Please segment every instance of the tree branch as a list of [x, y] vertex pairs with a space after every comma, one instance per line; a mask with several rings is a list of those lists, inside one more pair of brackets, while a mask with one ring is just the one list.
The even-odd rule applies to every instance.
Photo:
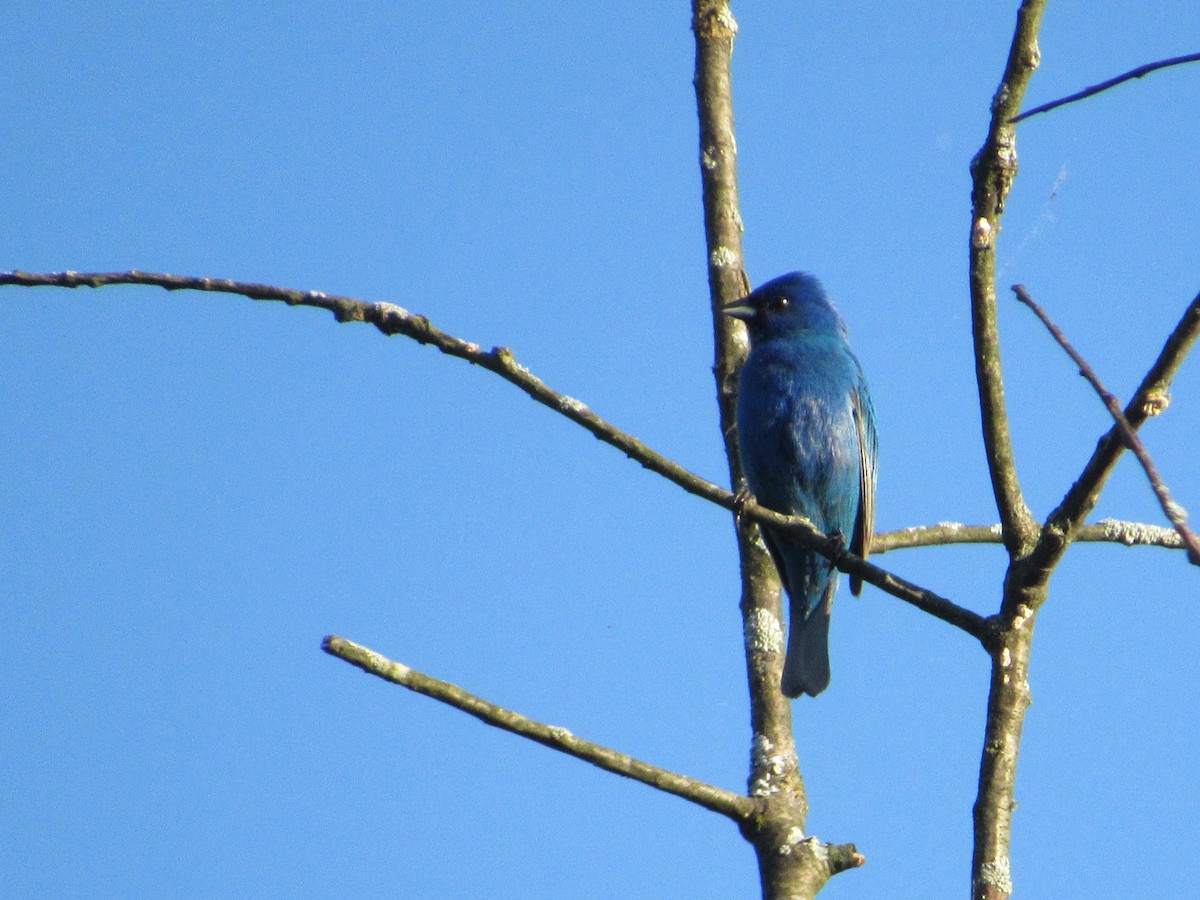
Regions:
[[[879, 555], [894, 550], [962, 544], [989, 544], [1002, 542], [1001, 525], [969, 525], [953, 522], [943, 522], [928, 526], [918, 526], [875, 534], [871, 547], [872, 555]], [[1110, 519], [1104, 519], [1095, 524], [1083, 526], [1074, 537], [1075, 542], [1100, 542], [1161, 547], [1171, 549], [1182, 549], [1184, 545], [1181, 537], [1174, 529], [1142, 523]]]
[[985, 446], [989, 472], [1003, 530], [1004, 542], [1011, 555], [1030, 548], [1036, 538], [1037, 526], [1023, 498], [1014, 459], [1005, 400], [996, 308], [995, 277], [995, 246], [1006, 199], [1017, 170], [1016, 131], [1009, 121], [1017, 112], [1029, 82], [1041, 59], [1036, 40], [1046, 0], [1024, 0], [1021, 5], [1005, 71], [992, 101], [990, 127], [984, 143], [970, 165], [973, 183], [969, 268], [973, 340]]
[[949, 600], [877, 567], [845, 549], [842, 542], [833, 540], [815, 528], [807, 518], [800, 516], [785, 516], [760, 505], [756, 500], [751, 500], [742, 505], [743, 518], [762, 524], [772, 525], [806, 548], [817, 550], [832, 562], [838, 570], [855, 576], [939, 619], [957, 627], [979, 640], [986, 646], [990, 643], [994, 631], [990, 620]]
[[[1059, 505], [1047, 518], [1037, 547], [1029, 559], [1032, 579], [1045, 581], [1078, 530], [1082, 521], [1096, 506], [1101, 492], [1125, 447], [1119, 428], [1115, 425], [1100, 440], [1078, 479], [1074, 482]], [[1132, 429], [1140, 428], [1147, 418], [1161, 411], [1166, 402], [1170, 385], [1179, 369], [1200, 336], [1200, 294], [1196, 294], [1122, 413]]]
[[322, 649], [329, 654], [352, 664], [370, 674], [463, 711], [487, 724], [526, 738], [609, 771], [681, 798], [741, 823], [753, 814], [759, 804], [750, 798], [650, 764], [578, 737], [566, 729], [542, 723], [489, 702], [454, 685], [419, 672], [344, 638], [331, 635], [322, 640]]
[[1093, 525], [1085, 525], [1077, 532], [1075, 540], [1079, 542], [1113, 542], [1131, 546], [1140, 545], [1161, 547], [1178, 550], [1184, 547], [1181, 537], [1173, 529], [1155, 525], [1111, 519], [1104, 519]]
[[1165, 68], [1200, 61], [1200, 52], [1162, 60], [1142, 65], [1115, 77], [1091, 86], [1065, 97], [1037, 106], [1010, 119], [1010, 124], [1015, 124], [1031, 117], [1086, 98], [1090, 97], [1133, 79], [1139, 79], [1150, 73]]
[[[809, 807], [792, 734], [791, 705], [779, 690], [783, 660], [782, 609], [778, 576], [757, 530], [735, 528], [742, 576], [741, 606], [753, 739], [748, 790], [762, 801], [762, 812], [742, 829], [758, 858], [763, 897], [767, 900], [801, 900], [815, 896], [834, 874], [865, 862], [852, 844], [834, 848], [803, 836]], [[696, 46], [694, 83], [699, 123], [701, 181], [715, 354], [713, 370], [716, 381], [719, 421], [729, 467], [730, 481], [735, 487], [743, 483], [735, 424], [737, 374], [749, 350], [744, 326], [723, 314], [723, 307], [749, 292], [749, 281], [744, 270], [732, 93], [731, 60], [737, 25], [726, 0], [692, 0], [692, 26]]]
[[1010, 120], [1018, 113], [1028, 85], [1041, 59], [1037, 40], [1046, 0], [1021, 0], [1005, 70], [992, 101], [989, 129], [983, 146], [972, 161], [972, 218], [969, 259], [972, 329], [986, 457], [1002, 529], [1003, 540], [1010, 559], [1000, 613], [994, 620], [995, 638], [989, 645], [991, 675], [977, 798], [973, 808], [972, 900], [1005, 900], [1012, 892], [1010, 863], [1011, 829], [1017, 759], [1025, 713], [1029, 704], [1028, 667], [1035, 615], [1027, 605], [1044, 596], [1044, 585], [1029, 585], [1020, 578], [1017, 567], [1034, 548], [1041, 532], [1024, 499], [1016, 469], [1004, 393], [995, 286], [995, 248], [1006, 200], [1017, 172], [1016, 131]]
[[[0, 285], [45, 286], [72, 288], [130, 284], [156, 286], [171, 290], [194, 290], [233, 294], [258, 300], [275, 301], [330, 310], [339, 322], [368, 322], [387, 335], [404, 335], [500, 375], [540, 403], [580, 425], [602, 441], [620, 449], [628, 457], [694, 495], [731, 511], [739, 509], [734, 494], [697, 476], [595, 414], [581, 401], [555, 391], [519, 363], [507, 347], [484, 351], [479, 345], [442, 332], [426, 318], [389, 303], [371, 303], [343, 296], [219, 279], [131, 271], [120, 273], [27, 273], [19, 271], [0, 273]], [[830, 544], [829, 539], [802, 517], [787, 517], [754, 503], [743, 506], [745, 520], [789, 528], [795, 539], [825, 555], [843, 572], [850, 572], [890, 594], [963, 629], [981, 640], [987, 635], [983, 618]], [[763, 621], [760, 609], [766, 609], [780, 623], [782, 615], [773, 564], [763, 551], [752, 550], [749, 564], [768, 585], [749, 608], [745, 623], [748, 632]], [[782, 666], [781, 648], [767, 649], [759, 642], [754, 642], [765, 654], [753, 665], [765, 682], [771, 674], [768, 669]], [[791, 735], [790, 706], [777, 690], [782, 706], [775, 714], [787, 716], [787, 737]], [[772, 685], [777, 686], [779, 673], [775, 670]]]
[[695, 495], [732, 510], [732, 494], [690, 472], [598, 416], [578, 399], [556, 392], [517, 361], [509, 347], [493, 347], [490, 351], [440, 330], [427, 318], [390, 303], [376, 303], [315, 291], [302, 291], [262, 284], [219, 279], [133, 271], [113, 273], [82, 273], [78, 272], [30, 273], [16, 271], [0, 273], [0, 285], [100, 288], [113, 285], [149, 285], [171, 290], [192, 290], [232, 294], [258, 300], [324, 309], [332, 312], [338, 322], [366, 322], [387, 336], [402, 335], [498, 374], [538, 402], [585, 428], [600, 440], [622, 451], [625, 455]]
[[1165, 514], [1188, 549], [1188, 559], [1194, 565], [1200, 566], [1200, 539], [1186, 525], [1187, 513], [1171, 496], [1146, 448], [1125, 416], [1116, 397], [1106, 389], [1092, 368], [1070, 343], [1062, 332], [1043, 309], [1036, 303], [1023, 286], [1018, 284], [1013, 289], [1018, 299], [1032, 310], [1045, 326], [1057, 342], [1079, 368], [1081, 374], [1094, 388], [1113, 418], [1124, 442], [1141, 464]]
[[[749, 293], [750, 283], [744, 269], [731, 68], [737, 24], [726, 0], [692, 0], [692, 28], [695, 41], [694, 85], [698, 119], [699, 155], [710, 306], [714, 337], [714, 365], [719, 423], [732, 486], [743, 481], [735, 425], [738, 373], [748, 353], [748, 339], [741, 323], [724, 314], [723, 307]], [[783, 846], [777, 841], [806, 825], [808, 803], [792, 732], [791, 704], [779, 689], [783, 665], [782, 610], [779, 579], [758, 531], [735, 528], [741, 573], [741, 611], [749, 697], [753, 752], [750, 760], [749, 791], [772, 803], [770, 819], [778, 824], [773, 837], [764, 832], [746, 835], [758, 851], [765, 896], [775, 896], [776, 887], [768, 890], [767, 883], [796, 877], [796, 858], [778, 871], [766, 863]]]

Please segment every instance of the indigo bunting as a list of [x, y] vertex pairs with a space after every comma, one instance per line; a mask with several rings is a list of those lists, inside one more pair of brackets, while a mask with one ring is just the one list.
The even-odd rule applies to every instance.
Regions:
[[[817, 278], [796, 271], [767, 282], [741, 300], [724, 308], [724, 312], [747, 323], [751, 348], [740, 376], [736, 417], [740, 458], [747, 485], [762, 505], [784, 514], [806, 516], [821, 532], [847, 540], [851, 551], [866, 558], [874, 530], [877, 442], [874, 411], [860, 364], [849, 348], [846, 327]], [[786, 696], [819, 695], [830, 682], [828, 642], [831, 609], [839, 574], [817, 551], [801, 548], [776, 529], [763, 527], [763, 536], [790, 599], [790, 627], [781, 687]], [[856, 596], [861, 591], [861, 580], [850, 577], [851, 590]]]

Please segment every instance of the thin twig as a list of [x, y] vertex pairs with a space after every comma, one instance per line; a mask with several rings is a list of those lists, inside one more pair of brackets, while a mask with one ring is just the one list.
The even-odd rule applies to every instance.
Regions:
[[1117, 398], [1106, 389], [1092, 368], [1070, 343], [1063, 333], [1029, 294], [1023, 285], [1012, 286], [1017, 298], [1034, 312], [1056, 341], [1078, 366], [1081, 374], [1094, 388], [1113, 418], [1127, 447], [1132, 451], [1142, 466], [1165, 514], [1188, 548], [1187, 559], [1194, 565], [1200, 566], [1200, 541], [1187, 525], [1187, 513], [1172, 497], [1147, 450], [1125, 415]]
[[1200, 61], [1200, 52], [1162, 60], [1142, 65], [1115, 77], [1089, 87], [1068, 96], [1037, 106], [1010, 119], [1010, 124], [1014, 124], [1038, 114], [1044, 113], [1067, 104], [1088, 98], [1118, 85], [1126, 81], [1141, 78], [1150, 73], [1165, 68]]
[[[694, 495], [734, 512], [738, 507], [734, 494], [697, 476], [595, 414], [580, 401], [553, 390], [516, 361], [509, 348], [495, 348], [490, 351], [439, 330], [428, 319], [390, 303], [371, 303], [343, 296], [220, 279], [149, 273], [134, 270], [121, 273], [27, 273], [19, 271], [0, 273], [0, 285], [48, 286], [72, 288], [132, 284], [156, 286], [171, 290], [194, 290], [233, 294], [258, 300], [275, 301], [330, 310], [340, 322], [368, 322], [387, 335], [404, 335], [500, 375], [534, 399], [587, 429], [597, 438], [623, 451], [628, 457]], [[751, 503], [742, 510], [747, 520], [791, 529], [794, 536], [806, 546], [826, 555], [843, 571], [850, 572], [890, 594], [921, 608], [983, 640], [988, 632], [983, 618], [863, 560], [853, 554], [830, 547], [828, 538], [801, 517], [788, 517]]]
[[[924, 547], [969, 544], [998, 544], [1002, 542], [1001, 525], [969, 525], [953, 522], [943, 522], [928, 526], [915, 526], [908, 528], [876, 533], [871, 544], [872, 556], [895, 550]], [[1174, 529], [1149, 524], [1111, 519], [1104, 519], [1097, 523], [1082, 527], [1074, 539], [1079, 542], [1119, 543], [1128, 546], [1153, 546], [1171, 549], [1181, 549], [1185, 544]]]
[[650, 764], [578, 737], [564, 728], [544, 724], [485, 700], [454, 685], [419, 672], [365, 647], [340, 637], [330, 635], [323, 638], [322, 649], [329, 654], [352, 664], [370, 674], [463, 711], [490, 725], [526, 738], [604, 769], [674, 795], [739, 822], [745, 821], [758, 806], [753, 799]]
[[[1036, 581], [1045, 581], [1071, 542], [1085, 517], [1095, 508], [1102, 490], [1126, 446], [1116, 423], [1098, 442], [1091, 456], [1055, 510], [1048, 516], [1037, 547], [1029, 559], [1030, 570], [1029, 577]], [[1152, 415], [1160, 411], [1175, 376], [1200, 337], [1200, 294], [1196, 294], [1185, 310], [1123, 412], [1131, 427], [1138, 428]]]

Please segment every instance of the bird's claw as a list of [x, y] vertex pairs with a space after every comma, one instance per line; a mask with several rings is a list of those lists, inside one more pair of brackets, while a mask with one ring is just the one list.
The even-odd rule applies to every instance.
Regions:
[[831, 554], [836, 555], [846, 552], [847, 548], [847, 544], [844, 536], [841, 531], [836, 530], [827, 534], [824, 544], [825, 549]]
[[739, 530], [744, 527], [744, 519], [747, 506], [756, 501], [754, 496], [747, 486], [743, 484], [737, 490], [734, 495], [733, 502], [733, 509], [735, 516], [735, 523]]

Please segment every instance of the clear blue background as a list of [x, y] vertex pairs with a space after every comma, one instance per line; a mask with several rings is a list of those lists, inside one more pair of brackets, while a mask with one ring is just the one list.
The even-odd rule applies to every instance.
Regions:
[[[744, 789], [749, 743], [731, 518], [652, 475], [486, 372], [318, 311], [141, 287], [72, 292], [8, 288], [0, 295], [0, 879], [10, 897], [725, 897], [757, 895], [753, 855], [728, 821], [495, 730], [321, 654], [320, 637], [335, 632], [541, 720], [730, 789]], [[471, 341], [509, 346], [537, 374], [699, 474], [725, 481], [714, 407], [687, 3], [211, 3], [22, 1], [8, 8], [0, 101], [0, 268], [159, 271], [254, 280], [396, 302]], [[735, 84], [748, 269], [755, 282], [798, 267], [819, 273], [841, 307], [874, 390], [882, 434], [879, 528], [996, 519], [981, 450], [967, 309], [968, 162], [980, 144], [1011, 34], [1016, 2], [945, 5], [740, 2]], [[1090, 545], [1074, 548], [1055, 577], [1037, 637], [1015, 819], [1014, 874], [1021, 897], [1186, 896], [1195, 885], [1198, 575], [1177, 552]], [[1025, 282], [1119, 395], [1128, 397], [1200, 283], [1195, 228], [1200, 67], [1159, 73], [1020, 127], [1020, 171], [1000, 241], [1001, 285]], [[987, 675], [986, 655], [964, 635], [875, 590], [838, 603], [830, 691], [794, 707], [814, 835], [858, 844], [869, 864], [830, 883], [828, 897], [951, 897], [965, 894]], [[1108, 426], [1105, 410], [1032, 316], [1005, 293], [1000, 304], [1010, 407], [1023, 487], [1039, 517], [1055, 506]], [[1195, 3], [1050, 3], [1030, 104], [1052, 99], [1152, 59], [1196, 51], [1200, 9]], [[881, 564], [984, 613], [996, 610], [1003, 553], [980, 547], [894, 552]], [[1180, 374], [1169, 411], [1143, 433], [1177, 499], [1199, 512], [1200, 360]], [[1124, 459], [1097, 515], [1163, 522], [1141, 471]]]

